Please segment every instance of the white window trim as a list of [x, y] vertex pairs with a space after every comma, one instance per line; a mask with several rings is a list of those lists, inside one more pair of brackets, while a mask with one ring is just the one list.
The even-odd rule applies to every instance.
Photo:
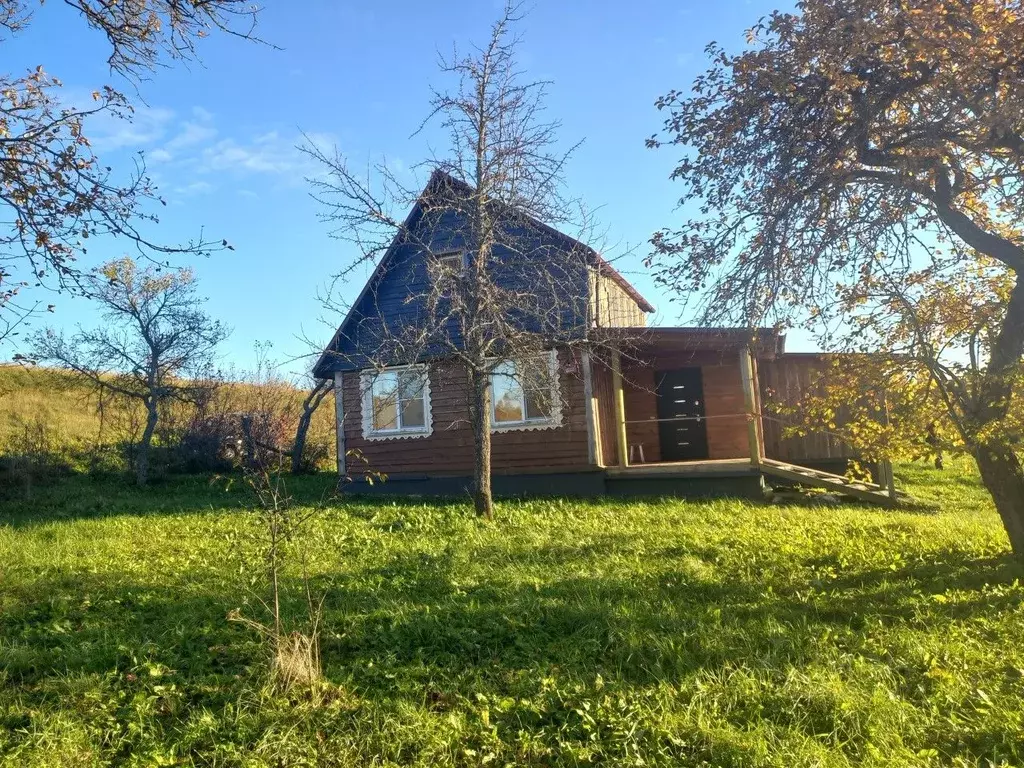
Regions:
[[491, 409], [490, 420], [492, 433], [519, 431], [554, 429], [561, 427], [563, 418], [561, 395], [561, 384], [557, 350], [553, 349], [537, 355], [538, 359], [546, 355], [548, 359], [549, 373], [552, 382], [552, 403], [551, 416], [545, 419], [533, 419], [516, 422], [497, 422], [495, 418], [496, 403], [493, 394], [493, 386], [491, 396]]
[[[362, 434], [364, 439], [374, 441], [429, 437], [432, 433], [432, 411], [429, 370], [427, 366], [422, 364], [397, 366], [360, 371], [360, 387], [362, 422]], [[375, 378], [381, 374], [396, 371], [415, 371], [423, 373], [424, 389], [424, 425], [413, 429], [377, 430], [373, 429], [373, 416], [372, 385]]]
[[431, 255], [431, 265], [434, 271], [431, 277], [436, 280], [440, 276], [444, 261], [453, 259], [457, 256], [460, 260], [460, 265], [458, 271], [454, 274], [457, 276], [464, 274], [468, 266], [467, 252], [464, 250], [453, 250], [449, 251], [445, 251]]

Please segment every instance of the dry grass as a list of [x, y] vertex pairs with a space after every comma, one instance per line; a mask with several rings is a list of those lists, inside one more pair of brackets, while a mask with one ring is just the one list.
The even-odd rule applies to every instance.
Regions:
[[[47, 368], [28, 369], [17, 365], [0, 365], [0, 454], [8, 453], [23, 439], [27, 429], [43, 428], [49, 442], [67, 453], [76, 453], [98, 445], [110, 446], [133, 440], [140, 430], [143, 415], [137, 404], [120, 399], [108, 399], [102, 403], [94, 390], [80, 379], [65, 371]], [[278, 383], [259, 385], [242, 382], [229, 382], [218, 391], [214, 408], [223, 412], [249, 412], [271, 407], [283, 414], [287, 424], [296, 423], [304, 393], [286, 384]], [[315, 413], [308, 440], [322, 443], [333, 448], [333, 413], [329, 400]], [[170, 420], [177, 425], [185, 424], [191, 415], [190, 407], [178, 406], [170, 412]]]

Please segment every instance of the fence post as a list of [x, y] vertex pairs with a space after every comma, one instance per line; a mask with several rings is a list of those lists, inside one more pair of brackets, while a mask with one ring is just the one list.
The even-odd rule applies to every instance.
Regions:
[[335, 382], [334, 386], [336, 443], [337, 457], [337, 470], [340, 477], [344, 478], [347, 472], [346, 449], [344, 419], [344, 410], [343, 393], [344, 373], [340, 371], [334, 374]]
[[601, 465], [598, 430], [593, 388], [591, 356], [589, 350], [583, 350], [581, 354], [581, 361], [584, 391], [585, 413], [588, 443], [588, 462], [589, 466]]

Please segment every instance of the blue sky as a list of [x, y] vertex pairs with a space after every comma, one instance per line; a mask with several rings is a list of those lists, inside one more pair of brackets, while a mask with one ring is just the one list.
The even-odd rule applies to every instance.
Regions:
[[[228, 239], [236, 249], [194, 263], [209, 312], [234, 327], [224, 351], [225, 361], [244, 367], [251, 359], [254, 342], [270, 341], [278, 359], [304, 352], [299, 336], [329, 337], [315, 294], [329, 276], [353, 257], [350, 246], [328, 237], [303, 178], [317, 170], [295, 148], [302, 132], [335, 144], [356, 163], [386, 157], [395, 169], [408, 169], [444, 142], [432, 129], [412, 137], [427, 111], [431, 88], [449, 85], [436, 68], [438, 52], [484, 40], [500, 6], [494, 2], [341, 2], [337, 0], [266, 0], [258, 32], [280, 50], [216, 35], [200, 43], [201, 62], [162, 69], [138, 87], [143, 100], [132, 124], [103, 120], [90, 129], [102, 161], [115, 167], [141, 150], [166, 202], [157, 236], [164, 241], [182, 240], [199, 232]], [[656, 229], [679, 222], [678, 187], [667, 179], [677, 157], [673, 150], [646, 150], [643, 140], [658, 130], [662, 119], [653, 105], [657, 96], [673, 88], [686, 88], [705, 64], [703, 48], [711, 39], [739, 48], [745, 29], [780, 3], [769, 0], [725, 0], [715, 3], [675, 0], [536, 1], [522, 25], [521, 63], [532, 78], [550, 79], [548, 113], [561, 121], [564, 146], [585, 140], [567, 169], [568, 190], [596, 211], [612, 256], [633, 247], [634, 253], [616, 264], [658, 308], [656, 324], [674, 324], [685, 318], [644, 272], [641, 261], [648, 251], [646, 241]], [[124, 88], [106, 69], [106, 47], [62, 3], [45, 3], [26, 33], [4, 44], [8, 66], [29, 68], [40, 65], [63, 81], [69, 98], [81, 98], [104, 83]], [[57, 312], [48, 319], [57, 327], [93, 322], [92, 310], [81, 300], [56, 296]], [[111, 241], [89, 253], [89, 263], [122, 255], [121, 245]], [[359, 292], [358, 279], [347, 290]]]

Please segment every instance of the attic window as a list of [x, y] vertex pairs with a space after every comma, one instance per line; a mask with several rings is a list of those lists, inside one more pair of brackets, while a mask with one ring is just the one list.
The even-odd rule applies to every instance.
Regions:
[[433, 269], [435, 279], [442, 279], [456, 277], [460, 275], [465, 271], [466, 265], [466, 257], [464, 252], [460, 251], [453, 251], [437, 254], [433, 260]]

